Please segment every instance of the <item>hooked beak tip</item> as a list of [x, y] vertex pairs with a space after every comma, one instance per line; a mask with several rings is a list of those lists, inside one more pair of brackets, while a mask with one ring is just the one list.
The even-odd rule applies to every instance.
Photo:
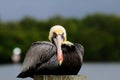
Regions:
[[60, 60], [59, 63], [59, 65], [62, 65], [62, 60]]

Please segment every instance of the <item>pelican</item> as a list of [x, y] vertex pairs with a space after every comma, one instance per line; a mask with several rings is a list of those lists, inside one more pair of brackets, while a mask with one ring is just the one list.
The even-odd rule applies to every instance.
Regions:
[[31, 47], [29, 48], [27, 52], [24, 60], [22, 69], [21, 73], [16, 77], [20, 78], [24, 78], [29, 77], [33, 78], [35, 74], [36, 75], [77, 75], [79, 71], [81, 68], [83, 61], [84, 49], [82, 45], [77, 43], [73, 43], [69, 41], [67, 41], [66, 32], [66, 31], [63, 26], [59, 25], [55, 25], [50, 29], [49, 36], [49, 40], [52, 42], [44, 41], [39, 41], [32, 43]]

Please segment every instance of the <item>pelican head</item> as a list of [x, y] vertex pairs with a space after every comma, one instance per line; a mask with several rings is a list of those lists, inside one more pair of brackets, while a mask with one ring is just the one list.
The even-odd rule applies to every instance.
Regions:
[[63, 42], [67, 40], [66, 35], [66, 31], [63, 26], [59, 25], [57, 25], [53, 26], [50, 30], [49, 35], [49, 40], [56, 45], [57, 49], [57, 57], [59, 65], [61, 65], [63, 61], [63, 55], [61, 46]]

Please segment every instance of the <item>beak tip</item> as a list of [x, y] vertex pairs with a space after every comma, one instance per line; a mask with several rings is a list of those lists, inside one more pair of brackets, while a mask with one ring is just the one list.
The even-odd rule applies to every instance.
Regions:
[[62, 60], [60, 60], [59, 63], [59, 65], [62, 65]]

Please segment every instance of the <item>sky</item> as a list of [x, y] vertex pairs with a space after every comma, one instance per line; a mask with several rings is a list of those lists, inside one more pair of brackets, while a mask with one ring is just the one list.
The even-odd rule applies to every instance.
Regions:
[[120, 16], [120, 0], [0, 0], [0, 19], [4, 21], [17, 20], [19, 20], [26, 16], [30, 16], [38, 19], [47, 19], [51, 17], [59, 15], [60, 16], [70, 18], [70, 17], [81, 18], [86, 16], [86, 15], [98, 13], [110, 14], [114, 14]]

